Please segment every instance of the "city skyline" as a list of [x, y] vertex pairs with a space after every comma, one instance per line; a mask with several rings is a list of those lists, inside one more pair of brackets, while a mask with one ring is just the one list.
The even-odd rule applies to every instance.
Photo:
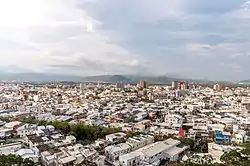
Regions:
[[244, 0], [222, 0], [218, 1], [204, 0], [176, 0], [172, 2], [164, 0], [139, 0], [135, 1], [131, 0], [124, 1], [110, 0], [57, 0], [53, 1], [47, 0], [11, 0], [0, 2], [0, 52], [2, 56], [0, 67], [3, 71], [24, 72], [62, 73], [82, 76], [91, 75], [116, 74], [127, 74], [142, 73], [146, 75], [163, 75], [175, 73], [185, 77], [196, 78], [207, 78], [211, 80], [220, 80], [237, 81], [250, 78], [249, 69], [250, 51], [248, 47], [249, 41], [248, 29], [250, 28], [250, 1]]

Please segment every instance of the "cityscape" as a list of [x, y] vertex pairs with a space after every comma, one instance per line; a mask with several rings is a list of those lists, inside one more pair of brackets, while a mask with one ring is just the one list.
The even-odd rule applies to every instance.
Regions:
[[250, 36], [250, 0], [87, 0], [0, 0], [0, 162], [0, 166], [250, 166]]
[[[175, 80], [169, 85], [150, 85], [144, 79], [133, 85], [118, 82], [114, 84], [88, 83], [2, 83], [0, 91], [1, 106], [0, 115], [0, 134], [1, 140], [0, 155], [15, 155], [27, 160], [34, 165], [56, 166], [81, 165], [92, 165], [101, 166], [112, 165], [116, 166], [149, 165], [186, 165], [190, 164], [225, 165], [232, 162], [248, 165], [250, 160], [242, 154], [248, 153], [248, 144], [250, 140], [249, 120], [250, 100], [250, 88], [246, 86], [222, 87], [219, 83], [208, 86]], [[243, 158], [234, 159], [232, 153], [236, 153]]]

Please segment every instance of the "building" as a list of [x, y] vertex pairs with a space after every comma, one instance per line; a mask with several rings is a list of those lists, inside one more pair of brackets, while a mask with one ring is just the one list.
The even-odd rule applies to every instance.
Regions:
[[110, 134], [106, 136], [106, 141], [110, 142], [111, 143], [119, 143], [125, 140], [126, 134], [124, 133], [113, 133], [115, 134]]
[[24, 137], [28, 135], [32, 135], [35, 134], [36, 130], [37, 132], [37, 125], [33, 124], [22, 124], [18, 126], [17, 125], [14, 131], [15, 132], [17, 136]]
[[178, 87], [178, 81], [172, 81], [172, 89], [177, 89]]
[[17, 143], [13, 143], [0, 145], [0, 155], [5, 155], [14, 154], [14, 153], [22, 148], [22, 143], [20, 142], [15, 142]]
[[183, 123], [184, 118], [182, 116], [175, 114], [169, 114], [165, 115], [165, 122], [170, 125], [170, 126], [174, 124], [178, 124], [182, 125]]
[[188, 82], [174, 81], [172, 83], [172, 89], [178, 90], [176, 89], [180, 90], [184, 90], [189, 89], [189, 83]]
[[147, 87], [147, 82], [143, 80], [142, 80], [138, 83], [138, 87], [141, 89], [146, 89]]
[[119, 157], [119, 164], [122, 166], [146, 165], [159, 165], [161, 161], [165, 160], [170, 161], [176, 161], [180, 160], [185, 153], [185, 151], [189, 149], [189, 146], [183, 146], [179, 140], [169, 139], [168, 140], [151, 144], [148, 145], [130, 153], [123, 155]]
[[124, 155], [119, 157], [119, 160], [120, 166], [137, 166], [141, 165], [141, 153], [139, 152], [132, 152], [128, 154], [126, 154]]
[[215, 136], [215, 141], [218, 143], [231, 143], [232, 141], [232, 137], [230, 133], [228, 132], [224, 132], [220, 133], [216, 133]]
[[214, 84], [213, 89], [216, 91], [220, 91], [221, 89], [221, 88], [220, 84]]
[[34, 151], [33, 151], [30, 149], [21, 149], [15, 153], [16, 155], [20, 156], [24, 159], [28, 159], [27, 158], [33, 161], [35, 162], [33, 163], [38, 163], [39, 162], [39, 158], [38, 154], [35, 154]]
[[82, 83], [80, 83], [80, 91], [82, 92], [84, 89], [84, 84]]
[[125, 87], [124, 83], [120, 82], [116, 83], [116, 88], [119, 89], [124, 89]]
[[143, 147], [150, 144], [154, 143], [154, 136], [148, 135], [139, 135], [141, 136], [136, 136], [132, 138], [129, 138], [126, 143], [131, 146], [132, 150], [133, 151]]
[[112, 145], [105, 148], [105, 156], [107, 161], [111, 163], [116, 162], [114, 161], [118, 161], [119, 157], [120, 156], [121, 156], [130, 152], [131, 152], [131, 146], [125, 143], [123, 143], [116, 145]]

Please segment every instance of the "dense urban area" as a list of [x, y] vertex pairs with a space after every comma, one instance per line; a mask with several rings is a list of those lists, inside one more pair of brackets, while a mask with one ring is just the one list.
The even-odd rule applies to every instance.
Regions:
[[128, 85], [121, 82], [114, 84], [105, 84], [83, 83], [79, 84], [55, 83], [45, 84], [23, 83], [0, 83], [0, 136], [1, 140], [0, 151], [0, 166], [10, 165], [31, 166], [37, 165], [52, 166], [138, 166], [162, 166], [166, 165], [177, 166], [199, 166], [203, 165], [212, 166], [236, 165], [249, 166], [250, 162], [250, 88], [246, 86], [223, 87], [219, 84], [208, 86], [203, 86], [193, 83], [175, 81], [170, 85], [148, 85], [146, 81], [141, 80], [137, 85]]

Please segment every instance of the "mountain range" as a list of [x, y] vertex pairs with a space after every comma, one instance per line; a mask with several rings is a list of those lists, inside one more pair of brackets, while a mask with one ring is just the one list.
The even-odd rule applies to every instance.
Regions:
[[192, 82], [201, 83], [214, 83], [214, 81], [195, 79], [184, 78], [164, 76], [155, 76], [133, 75], [106, 75], [90, 76], [84, 77], [68, 75], [51, 74], [41, 73], [0, 73], [0, 81], [15, 81], [19, 82], [23, 81], [28, 82], [60, 82], [64, 81], [75, 82], [93, 82], [110, 83], [114, 83], [121, 82], [125, 83], [134, 84], [138, 83], [140, 80], [144, 80], [148, 82], [150, 84], [169, 84], [173, 81], [176, 80]]
[[97, 82], [114, 83], [121, 82], [125, 83], [134, 84], [138, 83], [140, 80], [144, 80], [148, 82], [150, 84], [169, 84], [173, 81], [176, 80], [192, 82], [206, 83], [210, 81], [200, 80], [199, 80], [180, 78], [176, 78], [165, 76], [151, 76], [133, 75], [101, 75], [99, 76], [95, 76], [85, 77], [84, 76], [83, 81], [90, 82]]
[[250, 84], [250, 79], [246, 80], [244, 80], [240, 81], [240, 84]]

